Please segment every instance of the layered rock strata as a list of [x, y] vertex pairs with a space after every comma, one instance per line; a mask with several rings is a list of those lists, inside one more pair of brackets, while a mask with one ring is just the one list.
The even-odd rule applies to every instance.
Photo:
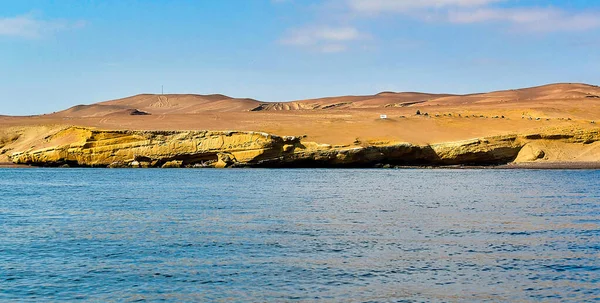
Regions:
[[385, 142], [339, 146], [309, 142], [299, 137], [284, 137], [259, 132], [219, 131], [114, 131], [75, 127], [69, 127], [47, 136], [44, 148], [37, 148], [13, 153], [10, 157], [14, 163], [41, 166], [58, 166], [111, 167], [214, 167], [218, 168], [233, 167], [370, 167], [383, 165], [426, 166], [465, 165], [498, 165], [518, 161], [534, 161], [548, 156], [541, 143], [550, 141], [571, 146], [581, 147], [599, 142], [600, 135], [597, 130], [521, 135], [508, 135], [429, 145], [416, 145], [408, 143]]

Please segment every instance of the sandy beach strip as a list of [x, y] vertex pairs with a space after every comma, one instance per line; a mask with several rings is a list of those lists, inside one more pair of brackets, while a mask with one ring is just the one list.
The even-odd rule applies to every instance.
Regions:
[[0, 168], [32, 168], [32, 166], [27, 165], [17, 164], [10, 162], [0, 162]]
[[518, 163], [512, 163], [505, 165], [498, 166], [495, 168], [504, 169], [594, 169], [592, 170], [600, 169], [600, 161], [598, 162], [544, 162]]

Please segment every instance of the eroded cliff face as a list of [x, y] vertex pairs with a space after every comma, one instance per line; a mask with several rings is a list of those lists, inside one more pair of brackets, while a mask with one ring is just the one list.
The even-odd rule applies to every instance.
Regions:
[[[598, 130], [561, 132], [542, 134], [500, 136], [430, 145], [415, 145], [408, 143], [383, 142], [342, 146], [334, 146], [306, 141], [299, 137], [283, 137], [259, 132], [173, 131], [116, 131], [100, 130], [78, 127], [69, 127], [55, 132], [44, 138], [43, 148], [32, 148], [14, 153], [10, 156], [13, 163], [43, 166], [58, 166], [63, 165], [97, 167], [238, 167], [371, 167], [377, 165], [425, 165], [430, 166], [453, 165], [499, 165], [515, 161], [522, 162], [550, 159], [558, 153], [553, 145], [576, 150], [599, 149], [600, 136]], [[597, 153], [590, 153], [592, 161], [600, 161], [594, 158]]]
[[[169, 167], [199, 165], [218, 167], [225, 167], [235, 163], [246, 163], [279, 155], [285, 144], [293, 144], [299, 140], [294, 137], [281, 137], [259, 132], [227, 132], [193, 131], [184, 132], [172, 131], [106, 131], [77, 127], [72, 127], [59, 131], [45, 138], [49, 147], [15, 153], [11, 156], [13, 163], [52, 166], [70, 164], [68, 165], [99, 167], [114, 166]], [[53, 141], [62, 144], [52, 145]]]

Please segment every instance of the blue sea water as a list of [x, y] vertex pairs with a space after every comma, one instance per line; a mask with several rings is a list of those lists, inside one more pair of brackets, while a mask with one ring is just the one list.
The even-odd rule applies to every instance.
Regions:
[[600, 302], [600, 170], [350, 170], [316, 169], [280, 170], [242, 169], [215, 170], [174, 169], [0, 169], [0, 301], [39, 302], [71, 301], [96, 302], [412, 302], [562, 302]]

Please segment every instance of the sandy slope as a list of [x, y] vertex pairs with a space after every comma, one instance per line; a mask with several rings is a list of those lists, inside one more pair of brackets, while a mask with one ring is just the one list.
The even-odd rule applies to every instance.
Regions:
[[520, 108], [537, 107], [560, 101], [567, 104], [576, 101], [589, 101], [600, 100], [600, 87], [583, 84], [552, 84], [538, 87], [465, 95], [433, 94], [406, 92], [399, 93], [389, 92], [383, 92], [375, 95], [357, 96], [345, 96], [284, 102], [262, 102], [252, 99], [240, 99], [217, 94], [211, 95], [174, 94], [160, 95], [143, 94], [121, 99], [113, 100], [90, 105], [78, 105], [54, 115], [62, 117], [78, 117], [101, 116], [113, 113], [119, 113], [134, 109], [153, 114], [196, 114], [210, 112], [284, 111], [297, 110], [369, 109], [383, 109], [409, 107], [414, 108], [427, 108], [433, 106], [456, 107], [471, 107], [484, 106], [490, 109], [497, 108]]
[[[107, 129], [164, 130], [227, 130], [262, 131], [280, 135], [306, 136], [312, 141], [337, 145], [351, 144], [357, 140], [364, 143], [403, 142], [422, 144], [445, 142], [510, 133], [531, 133], [549, 129], [588, 129], [598, 127], [591, 122], [600, 120], [600, 87], [583, 84], [552, 84], [539, 87], [464, 95], [386, 92], [367, 96], [347, 96], [274, 103], [268, 103], [250, 99], [238, 99], [220, 95], [152, 95], [146, 94], [89, 105], [81, 105], [53, 114], [28, 117], [14, 117], [0, 116], [0, 154], [16, 129], [20, 134], [18, 142], [11, 143], [10, 148], [19, 149], [44, 146], [44, 135], [52, 129], [67, 125], [89, 126]], [[554, 155], [551, 160], [576, 159], [578, 154], [587, 161], [600, 161], [600, 146], [585, 146], [585, 151], [573, 147], [565, 148], [564, 156]], [[386, 114], [389, 119], [379, 119], [380, 114]], [[0, 163], [6, 159], [6, 155], [0, 155]], [[428, 115], [415, 115], [417, 110]]]

